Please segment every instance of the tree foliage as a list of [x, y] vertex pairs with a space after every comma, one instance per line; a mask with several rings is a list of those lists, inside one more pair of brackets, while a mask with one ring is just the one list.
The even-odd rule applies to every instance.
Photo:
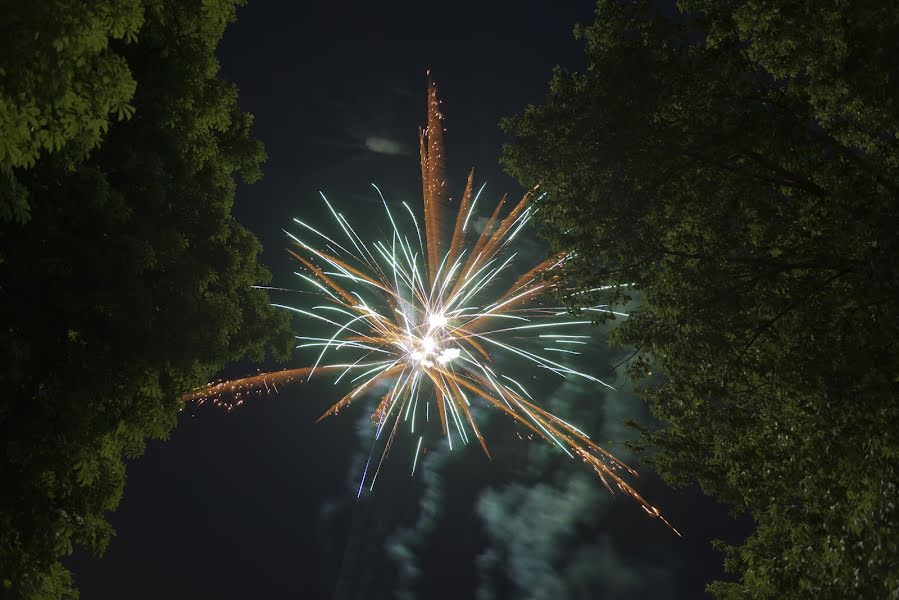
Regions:
[[[753, 517], [758, 527], [742, 546], [724, 548], [726, 566], [739, 578], [709, 585], [718, 598], [883, 598], [899, 589], [899, 427], [899, 344], [899, 235], [899, 81], [894, 74], [899, 52], [899, 13], [886, 5], [861, 1], [779, 2], [772, 0], [682, 1], [671, 15], [653, 3], [600, 0], [594, 23], [575, 30], [585, 43], [589, 66], [585, 74], [556, 70], [546, 102], [504, 122], [516, 140], [504, 153], [506, 168], [528, 186], [540, 181], [548, 194], [538, 214], [541, 230], [554, 248], [575, 250], [568, 273], [586, 293], [575, 296], [579, 305], [623, 301], [636, 289], [644, 302], [614, 333], [616, 340], [641, 351], [630, 373], [643, 383], [641, 394], [662, 422], [659, 430], [645, 433], [655, 467], [670, 483], [699, 483], [703, 489]], [[653, 369], [663, 372], [661, 381], [648, 377]]]
[[117, 41], [134, 42], [143, 23], [143, 11], [139, 0], [101, 0], [89, 3], [73, 0], [27, 3], [5, 0], [0, 5], [0, 56], [4, 57], [0, 70], [0, 198], [0, 221], [27, 221], [29, 212], [26, 190], [13, 175], [13, 168], [32, 167], [42, 153], [55, 152], [65, 147], [71, 154], [83, 156], [98, 145], [111, 122], [132, 116], [135, 108], [129, 102], [135, 92], [136, 84], [125, 58], [112, 47]]
[[5, 3], [0, 30], [16, 34], [1, 41], [17, 50], [0, 54], [0, 166], [4, 171], [0, 217], [0, 358], [2, 362], [0, 412], [0, 584], [11, 597], [54, 598], [77, 596], [68, 573], [57, 560], [78, 545], [99, 554], [113, 532], [104, 515], [117, 506], [125, 481], [123, 458], [141, 455], [145, 439], [165, 437], [174, 424], [182, 393], [203, 384], [227, 362], [244, 357], [261, 360], [266, 348], [285, 358], [292, 340], [286, 317], [271, 310], [264, 292], [250, 288], [269, 276], [257, 260], [260, 242], [230, 216], [238, 173], [246, 182], [258, 179], [265, 152], [249, 133], [253, 117], [237, 109], [237, 88], [219, 78], [214, 49], [235, 13], [235, 1], [109, 0], [97, 2]]

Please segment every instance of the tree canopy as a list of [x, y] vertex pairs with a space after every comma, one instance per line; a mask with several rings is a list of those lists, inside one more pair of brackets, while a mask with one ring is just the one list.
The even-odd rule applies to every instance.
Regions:
[[260, 360], [267, 349], [284, 359], [293, 341], [287, 318], [270, 307], [265, 293], [250, 287], [270, 277], [257, 260], [261, 244], [231, 216], [237, 174], [247, 183], [258, 179], [265, 151], [249, 132], [253, 118], [237, 108], [237, 89], [220, 78], [214, 51], [228, 22], [234, 19], [236, 1], [104, 0], [96, 2], [4, 3], [0, 19], [0, 131], [0, 356], [2, 360], [0, 412], [0, 581], [6, 597], [39, 598], [76, 597], [69, 574], [57, 560], [78, 545], [99, 554], [113, 532], [104, 515], [118, 504], [126, 478], [123, 458], [141, 455], [146, 438], [164, 438], [175, 423], [183, 393], [203, 384], [227, 362], [245, 357]]
[[537, 216], [541, 232], [556, 250], [574, 250], [568, 273], [581, 291], [572, 307], [621, 302], [637, 292], [642, 306], [614, 330], [614, 340], [640, 351], [630, 370], [661, 426], [644, 434], [652, 464], [667, 481], [683, 486], [692, 483], [754, 518], [756, 530], [741, 546], [724, 547], [725, 565], [737, 579], [709, 585], [718, 598], [883, 598], [899, 589], [899, 427], [899, 344], [899, 235], [899, 80], [894, 75], [899, 52], [899, 14], [886, 5], [865, 2], [681, 1], [673, 13], [652, 2], [598, 1], [595, 23], [575, 29], [586, 46], [588, 69], [583, 74], [556, 70], [545, 102], [503, 122], [515, 140], [504, 152], [505, 167], [528, 187], [540, 181], [547, 195]]

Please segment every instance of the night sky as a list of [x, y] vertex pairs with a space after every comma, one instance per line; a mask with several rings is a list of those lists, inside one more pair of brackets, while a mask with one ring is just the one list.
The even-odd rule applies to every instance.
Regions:
[[[124, 499], [111, 520], [117, 532], [102, 560], [78, 554], [69, 561], [84, 600], [112, 598], [633, 598], [687, 599], [703, 597], [705, 583], [721, 575], [721, 557], [708, 546], [710, 538], [737, 540], [746, 527], [732, 523], [725, 510], [693, 491], [671, 492], [644, 468], [637, 487], [685, 534], [681, 540], [622, 495], [611, 496], [586, 467], [534, 442], [521, 441], [507, 419], [482, 414], [495, 460], [489, 461], [476, 445], [449, 453], [437, 442], [410, 478], [411, 441], [400, 440], [373, 491], [356, 502], [355, 491], [371, 435], [369, 416], [362, 405], [316, 425], [315, 420], [339, 395], [323, 377], [250, 402], [229, 415], [209, 408], [184, 413], [169, 441], [150, 443], [146, 455], [130, 465]], [[371, 2], [300, 3], [251, 0], [227, 31], [219, 49], [223, 77], [239, 86], [241, 107], [255, 115], [255, 135], [263, 140], [269, 156], [261, 183], [239, 187], [234, 214], [264, 242], [263, 262], [274, 272], [274, 285], [295, 286], [284, 233], [295, 216], [317, 224], [326, 218], [317, 192], [324, 191], [361, 230], [376, 236], [384, 218], [370, 181], [378, 184], [390, 202], [420, 203], [417, 127], [425, 121], [425, 70], [431, 69], [443, 97], [450, 187], [458, 195], [471, 165], [479, 182], [487, 181], [487, 208], [505, 191], [514, 196], [522, 191], [496, 164], [504, 137], [497, 127], [499, 120], [543, 99], [554, 66], [583, 69], [583, 50], [571, 34], [575, 22], [592, 20], [590, 2], [466, 2], [391, 7]], [[650, 420], [618, 372], [609, 372], [623, 351], [605, 347], [601, 330], [585, 360], [621, 391], [605, 392], [591, 386], [553, 381], [540, 384], [548, 405], [575, 419], [626, 459], [631, 457], [620, 443], [635, 436], [624, 419]], [[537, 257], [542, 250], [531, 232], [524, 249]], [[252, 373], [257, 365], [236, 365], [226, 376]], [[307, 364], [299, 355], [290, 366]]]

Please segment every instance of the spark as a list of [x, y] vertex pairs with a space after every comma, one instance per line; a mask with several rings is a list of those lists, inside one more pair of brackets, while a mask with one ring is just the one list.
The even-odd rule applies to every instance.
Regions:
[[[515, 271], [517, 254], [507, 252], [510, 243], [536, 212], [529, 206], [540, 191], [532, 189], [504, 214], [505, 196], [477, 235], [468, 225], [484, 186], [473, 194], [473, 169], [456, 208], [456, 218], [449, 223], [442, 122], [436, 85], [429, 81], [427, 127], [420, 131], [423, 219], [406, 202], [395, 215], [381, 191], [374, 185], [387, 217], [387, 236], [368, 244], [323, 193], [319, 193], [337, 226], [327, 233], [295, 218], [303, 233], [286, 233], [295, 246], [289, 253], [301, 264], [300, 280], [325, 302], [309, 309], [279, 304], [274, 305], [330, 327], [330, 335], [297, 337], [301, 348], [313, 348], [317, 355], [312, 366], [214, 385], [189, 396], [193, 400], [225, 395], [233, 391], [310, 378], [315, 373], [338, 373], [335, 384], [346, 378], [350, 389], [319, 418], [331, 417], [363, 397], [379, 396], [372, 417], [376, 442], [387, 431], [382, 453], [370, 482], [371, 490], [402, 423], [415, 435], [419, 404], [423, 402], [427, 428], [433, 403], [442, 435], [452, 450], [454, 439], [466, 445], [473, 436], [489, 457], [487, 445], [472, 412], [470, 397], [509, 416], [528, 431], [587, 463], [611, 491], [613, 485], [637, 501], [650, 516], [669, 522], [623, 478], [637, 473], [574, 426], [543, 409], [524, 385], [499, 371], [500, 356], [564, 377], [577, 377], [613, 389], [599, 378], [547, 358], [546, 352], [575, 357], [580, 351], [543, 345], [550, 340], [558, 344], [585, 345], [589, 336], [576, 332], [591, 324], [591, 320], [562, 318], [567, 309], [547, 303], [552, 294], [565, 294], [564, 267], [571, 253], [560, 253], [522, 271]], [[627, 316], [601, 304], [586, 311]], [[414, 476], [425, 432], [419, 434], [412, 470]], [[370, 454], [356, 495], [361, 494], [369, 473]]]
[[423, 436], [420, 436], [418, 442], [416, 450], [414, 457], [413, 466], [411, 474], [414, 476], [415, 471], [417, 464]]

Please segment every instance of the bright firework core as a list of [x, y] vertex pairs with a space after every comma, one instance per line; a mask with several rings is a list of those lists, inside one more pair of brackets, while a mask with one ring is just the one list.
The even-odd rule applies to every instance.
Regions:
[[461, 350], [458, 346], [453, 345], [453, 339], [446, 331], [448, 320], [442, 313], [432, 313], [428, 315], [426, 326], [426, 332], [421, 338], [410, 331], [407, 342], [403, 346], [408, 352], [408, 361], [412, 367], [430, 368], [436, 364], [445, 365], [460, 356]]

